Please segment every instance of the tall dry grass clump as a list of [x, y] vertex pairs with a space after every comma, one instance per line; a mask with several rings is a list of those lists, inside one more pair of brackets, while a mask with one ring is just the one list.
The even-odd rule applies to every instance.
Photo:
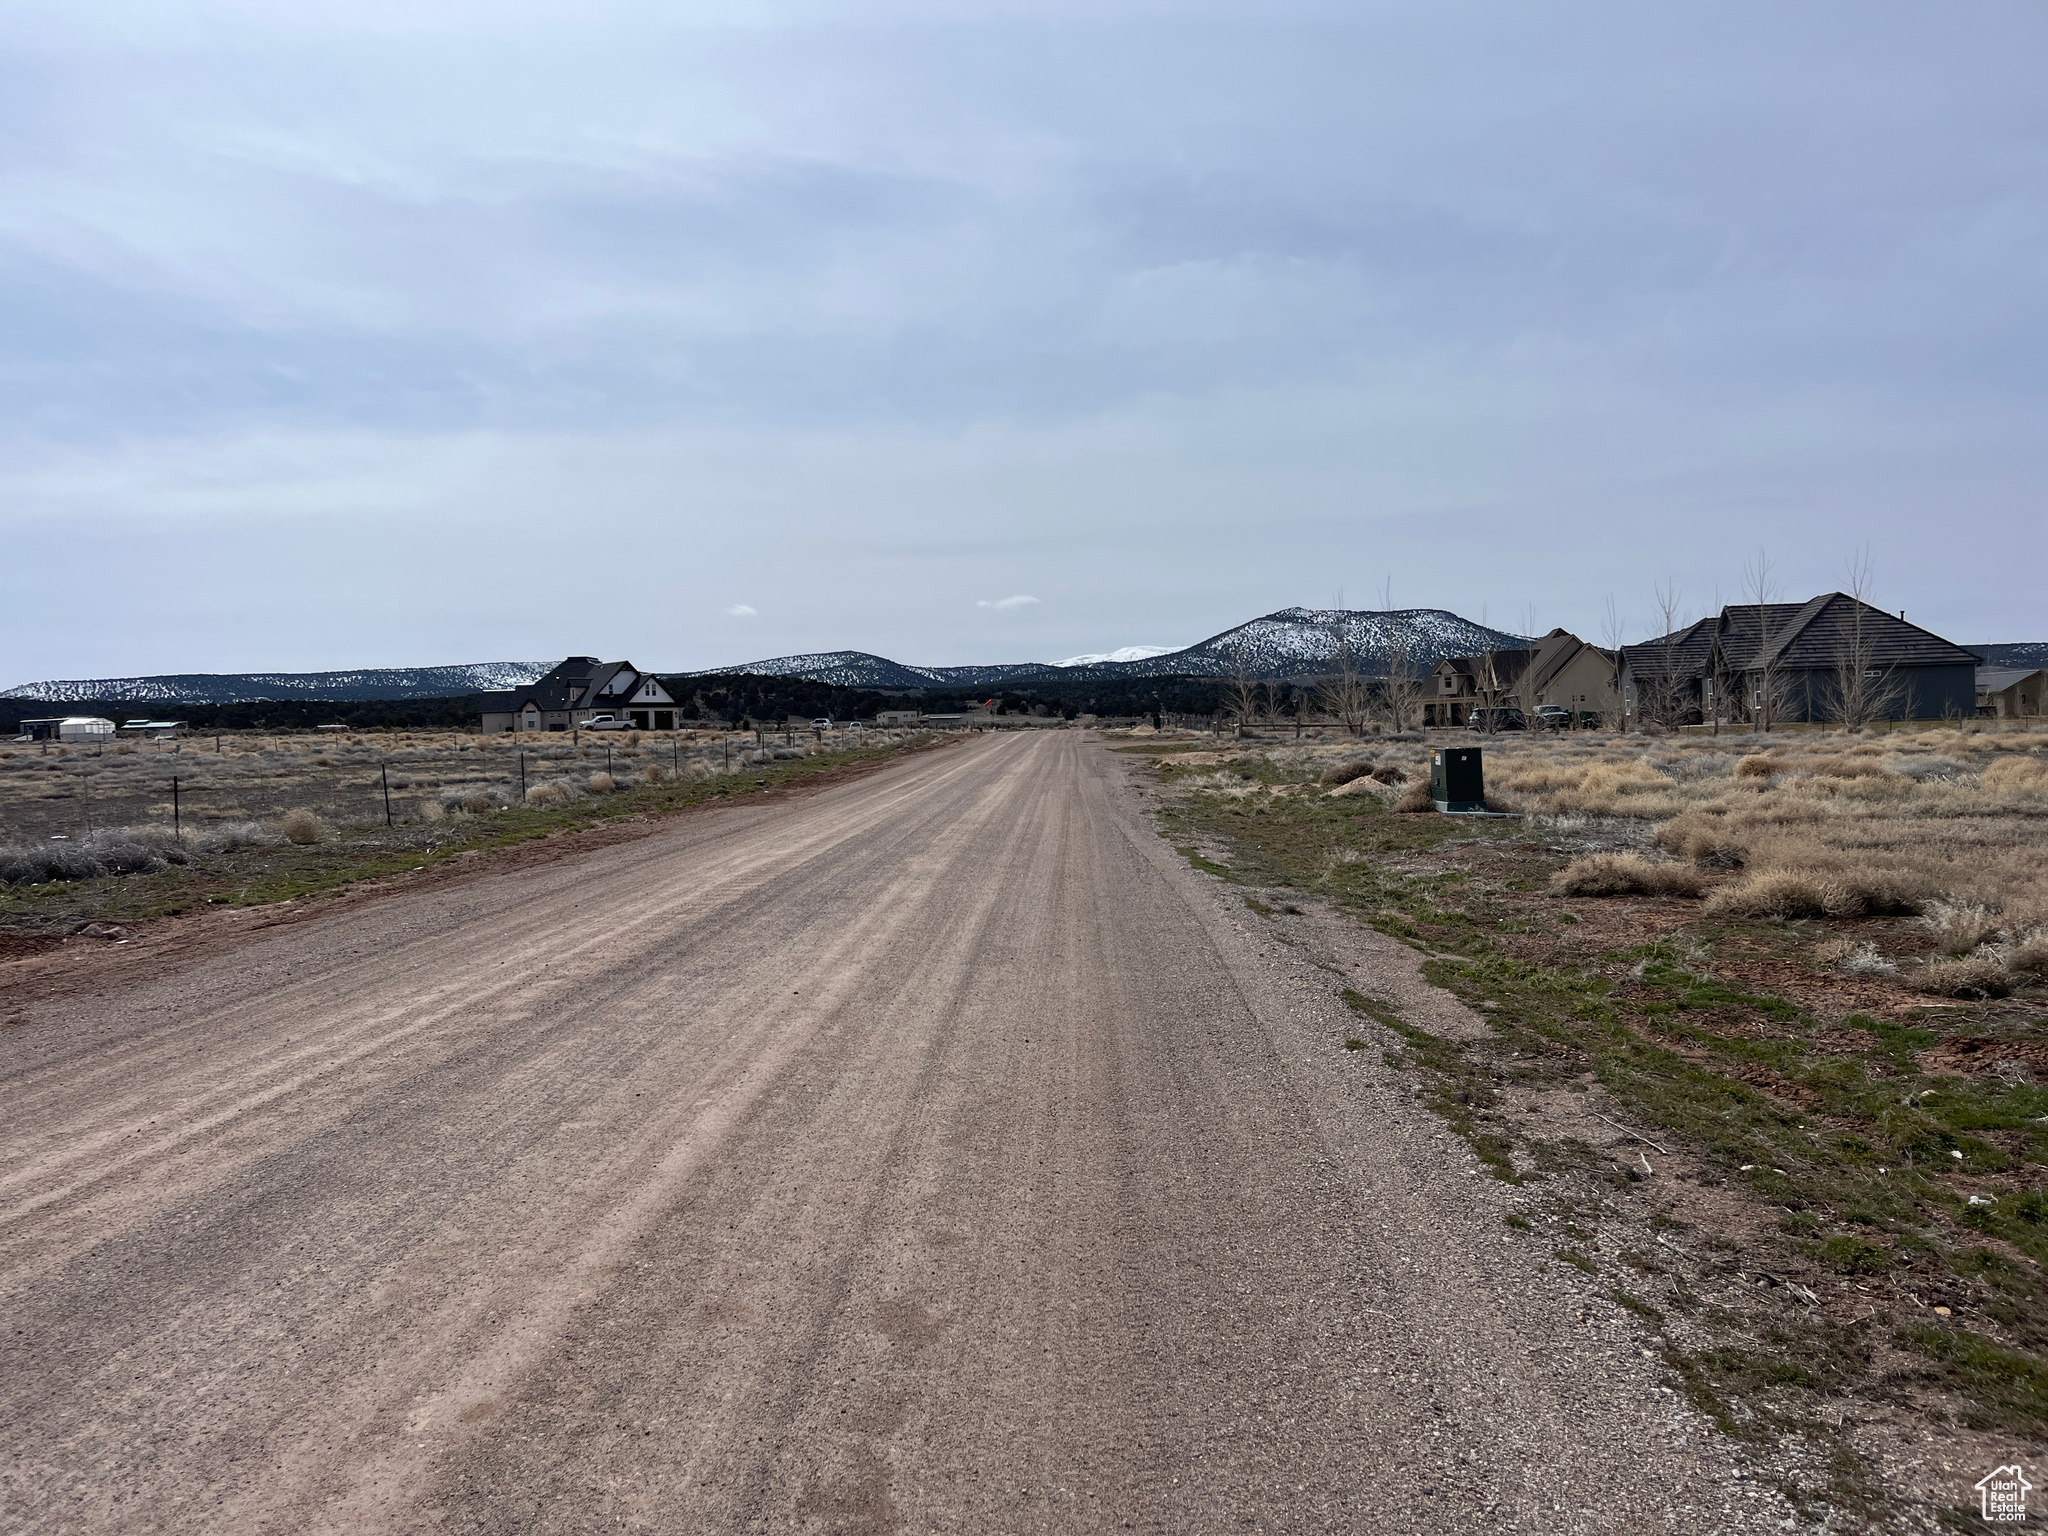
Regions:
[[640, 777], [644, 783], [651, 786], [663, 782], [668, 776], [668, 769], [662, 765], [654, 763], [649, 763], [641, 770]]
[[1634, 854], [1601, 854], [1582, 856], [1552, 876], [1552, 888], [1561, 895], [1584, 896], [1604, 896], [1629, 894], [1698, 897], [1705, 886], [1702, 874], [1685, 864], [1654, 862]]
[[287, 812], [280, 824], [280, 830], [286, 841], [295, 845], [305, 846], [316, 844], [326, 839], [330, 834], [326, 824], [312, 810], [301, 807]]
[[569, 784], [561, 780], [548, 780], [531, 785], [526, 792], [526, 801], [530, 805], [542, 808], [557, 807], [569, 804], [575, 797], [575, 792]]
[[617, 788], [616, 781], [611, 773], [599, 770], [590, 774], [587, 781], [588, 788], [593, 793], [611, 793]]

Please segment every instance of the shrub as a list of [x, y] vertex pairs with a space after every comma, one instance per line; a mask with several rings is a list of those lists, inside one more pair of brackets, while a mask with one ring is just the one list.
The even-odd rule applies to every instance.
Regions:
[[2010, 972], [2048, 977], [2048, 930], [2037, 929], [2017, 939], [2006, 954], [2006, 965]]
[[1992, 998], [2006, 996], [2013, 988], [2004, 963], [1995, 955], [1981, 952], [1967, 957], [1930, 961], [1909, 974], [1906, 982], [1913, 990], [1931, 995], [1964, 998]]
[[1737, 868], [1745, 861], [1747, 849], [1721, 818], [1695, 811], [1689, 811], [1678, 815], [1658, 829], [1655, 840], [1660, 846], [1702, 865], [1721, 868]]
[[1936, 933], [1939, 946], [1944, 954], [1955, 956], [1970, 954], [1996, 935], [2000, 926], [1999, 918], [1982, 905], [1937, 900], [1928, 903], [1923, 922]]
[[1779, 918], [1828, 916], [1845, 917], [1914, 911], [1915, 905], [1904, 878], [1889, 870], [1835, 871], [1779, 867], [1758, 870], [1714, 892], [1707, 901], [1708, 912]]
[[526, 799], [529, 804], [541, 807], [550, 807], [566, 805], [576, 797], [576, 793], [570, 784], [562, 780], [549, 780], [531, 785], [526, 792]]
[[1879, 976], [1891, 976], [1897, 973], [1897, 966], [1881, 956], [1872, 942], [1843, 938], [1829, 941], [1817, 946], [1815, 953], [1822, 963], [1851, 974]]
[[616, 789], [616, 782], [611, 773], [598, 771], [589, 775], [588, 786], [592, 793], [609, 793]]
[[280, 829], [285, 840], [295, 845], [312, 845], [323, 841], [329, 834], [328, 829], [319, 817], [307, 808], [296, 808], [287, 813], [280, 824]]
[[641, 779], [648, 785], [660, 784], [668, 775], [668, 770], [660, 764], [650, 763], [641, 770]]
[[1374, 766], [1370, 760], [1357, 759], [1337, 764], [1325, 771], [1320, 778], [1320, 783], [1326, 787], [1337, 787], [1373, 774]]
[[1396, 813], [1412, 813], [1433, 811], [1435, 807], [1428, 782], [1424, 780], [1419, 780], [1405, 791], [1389, 808]]
[[1999, 758], [1985, 769], [1979, 780], [1979, 788], [1994, 793], [2033, 793], [2048, 792], [2048, 759], [2034, 756], [2011, 755]]
[[1703, 889], [1703, 877], [1695, 870], [1682, 864], [1653, 862], [1633, 854], [1594, 854], [1578, 858], [1551, 878], [1552, 889], [1562, 895], [1595, 896], [1635, 894], [1698, 897]]
[[1741, 778], [1755, 778], [1766, 779], [1771, 777], [1779, 771], [1779, 766], [1766, 753], [1748, 754], [1737, 761], [1734, 770], [1734, 776]]
[[202, 853], [209, 854], [232, 852], [245, 847], [274, 846], [283, 840], [281, 836], [253, 820], [222, 824], [204, 829], [194, 834], [191, 839], [192, 846]]

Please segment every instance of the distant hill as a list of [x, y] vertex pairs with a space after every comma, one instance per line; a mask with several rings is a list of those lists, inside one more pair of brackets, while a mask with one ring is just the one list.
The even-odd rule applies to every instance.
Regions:
[[1969, 644], [1964, 648], [1981, 656], [1984, 666], [2018, 668], [2048, 667], [2048, 641], [1983, 644]]
[[842, 686], [897, 691], [910, 689], [1012, 687], [1038, 680], [1068, 682], [1084, 678], [1112, 680], [1176, 676], [1227, 677], [1241, 665], [1253, 676], [1263, 678], [1310, 675], [1330, 670], [1335, 664], [1341, 632], [1362, 672], [1384, 674], [1397, 650], [1405, 649], [1411, 664], [1424, 671], [1443, 658], [1524, 645], [1524, 638], [1471, 621], [1446, 610], [1322, 610], [1287, 608], [1253, 620], [1182, 649], [1147, 655], [1151, 647], [1134, 647], [1116, 654], [1130, 659], [1094, 661], [1076, 657], [1065, 663], [1016, 663], [981, 666], [918, 667], [862, 652], [819, 653], [755, 661], [706, 673], [805, 677]]
[[305, 673], [183, 674], [91, 680], [55, 680], [25, 684], [0, 692], [0, 699], [32, 699], [58, 702], [90, 700], [134, 705], [167, 706], [303, 700], [356, 701], [446, 698], [519, 687], [543, 675], [554, 663], [489, 662], [422, 667]]

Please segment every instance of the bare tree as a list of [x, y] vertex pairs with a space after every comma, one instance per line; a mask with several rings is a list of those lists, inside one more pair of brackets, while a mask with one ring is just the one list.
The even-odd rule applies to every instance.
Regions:
[[1360, 665], [1347, 623], [1340, 609], [1330, 626], [1332, 647], [1331, 672], [1322, 679], [1318, 689], [1324, 709], [1353, 736], [1362, 735], [1370, 702], [1370, 689]]
[[1248, 724], [1255, 724], [1259, 715], [1261, 687], [1258, 679], [1252, 674], [1249, 654], [1240, 646], [1232, 651], [1231, 670], [1225, 679], [1222, 691], [1224, 711], [1234, 722], [1236, 735], [1242, 737]]
[[1851, 608], [1836, 647], [1836, 657], [1828, 711], [1832, 719], [1846, 730], [1859, 730], [1876, 720], [1895, 718], [1904, 699], [1904, 687], [1891, 668], [1877, 664], [1876, 629], [1868, 620], [1872, 610], [1868, 602], [1874, 569], [1866, 547], [1856, 552], [1849, 562], [1847, 595]]
[[1623, 655], [1622, 650], [1625, 637], [1625, 625], [1619, 613], [1614, 597], [1611, 593], [1607, 595], [1602, 623], [1602, 646], [1612, 662], [1607, 688], [1607, 697], [1601, 701], [1601, 712], [1611, 728], [1625, 731], [1627, 722], [1622, 682]]
[[1760, 549], [1754, 561], [1744, 564], [1744, 587], [1758, 613], [1756, 651], [1742, 671], [1747, 705], [1753, 727], [1768, 733], [1785, 706], [1783, 677], [1774, 654], [1775, 621], [1771, 612], [1780, 595], [1774, 569], [1766, 551]]
[[1425, 675], [1419, 664], [1414, 635], [1406, 625], [1388, 634], [1387, 668], [1381, 692], [1390, 728], [1397, 733], [1406, 731], [1419, 711]]
[[1675, 579], [1657, 582], [1654, 595], [1659, 618], [1661, 642], [1658, 646], [1652, 674], [1637, 681], [1637, 712], [1643, 720], [1669, 729], [1683, 723], [1688, 710], [1688, 680], [1680, 677], [1679, 631], [1684, 624], [1681, 591]]

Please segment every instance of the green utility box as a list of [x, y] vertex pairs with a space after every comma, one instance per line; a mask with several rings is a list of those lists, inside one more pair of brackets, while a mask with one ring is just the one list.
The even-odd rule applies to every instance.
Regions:
[[1431, 750], [1431, 797], [1437, 811], [1448, 813], [1485, 811], [1482, 757], [1480, 748], [1445, 748]]

